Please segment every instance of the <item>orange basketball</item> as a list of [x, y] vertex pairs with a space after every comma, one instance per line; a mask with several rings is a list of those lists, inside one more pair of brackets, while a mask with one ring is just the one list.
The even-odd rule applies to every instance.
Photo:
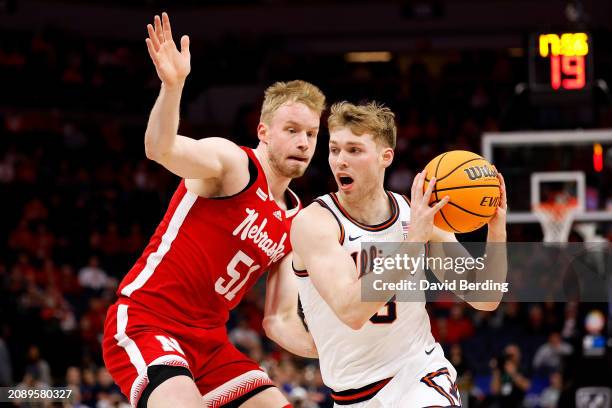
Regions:
[[437, 202], [447, 195], [450, 197], [450, 201], [436, 214], [434, 224], [438, 227], [449, 232], [462, 233], [473, 231], [485, 225], [495, 213], [500, 201], [500, 184], [495, 170], [489, 162], [479, 155], [468, 151], [455, 150], [444, 153], [434, 158], [426, 167], [426, 180], [424, 184], [424, 191], [426, 190], [432, 177], [436, 178], [436, 184], [431, 197], [430, 204]]

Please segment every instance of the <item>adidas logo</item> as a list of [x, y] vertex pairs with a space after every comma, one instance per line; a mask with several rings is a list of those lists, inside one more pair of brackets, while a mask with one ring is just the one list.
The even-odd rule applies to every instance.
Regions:
[[268, 195], [260, 188], [258, 188], [256, 192], [256, 193], [259, 197], [261, 199], [264, 201], [266, 201], [268, 197]]

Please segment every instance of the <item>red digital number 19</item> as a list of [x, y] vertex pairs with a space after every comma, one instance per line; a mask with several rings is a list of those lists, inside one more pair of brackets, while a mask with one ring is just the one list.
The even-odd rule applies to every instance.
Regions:
[[[561, 88], [569, 90], [581, 89], [585, 86], [586, 78], [584, 56], [558, 56], [551, 55], [551, 85], [553, 89], [557, 90]], [[562, 79], [562, 74], [567, 77]]]

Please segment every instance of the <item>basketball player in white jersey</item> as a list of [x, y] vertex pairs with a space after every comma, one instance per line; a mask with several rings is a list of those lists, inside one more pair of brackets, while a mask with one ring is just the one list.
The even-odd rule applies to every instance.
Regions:
[[[448, 202], [448, 196], [432, 207], [428, 205], [435, 181], [423, 193], [424, 173], [419, 173], [413, 182], [411, 204], [406, 197], [383, 189], [385, 170], [393, 161], [396, 136], [394, 115], [390, 110], [374, 103], [357, 106], [344, 102], [333, 105], [328, 122], [330, 134], [329, 149], [329, 163], [338, 186], [338, 192], [321, 196], [297, 216], [292, 226], [291, 236], [294, 252], [293, 263], [306, 323], [317, 347], [323, 380], [331, 389], [336, 406], [367, 407], [451, 407], [462, 406], [455, 382], [456, 372], [431, 334], [429, 319], [424, 302], [395, 302], [392, 293], [386, 302], [361, 302], [360, 276], [355, 260], [360, 256], [361, 242], [393, 241], [424, 242], [457, 242], [454, 234], [444, 232], [433, 225], [434, 214]], [[488, 242], [506, 242], [505, 222], [506, 204], [503, 179], [500, 174], [502, 204], [489, 224]], [[472, 306], [484, 310], [493, 310], [499, 305], [499, 300], [491, 302], [471, 302]], [[497, 280], [505, 279], [505, 266], [500, 266], [497, 271], [491, 271]], [[397, 280], [408, 277], [407, 271], [393, 271]], [[438, 271], [433, 272], [441, 279]]]

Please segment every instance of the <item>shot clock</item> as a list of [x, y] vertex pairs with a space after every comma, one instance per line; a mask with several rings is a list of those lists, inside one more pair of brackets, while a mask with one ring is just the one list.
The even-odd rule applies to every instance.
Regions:
[[565, 98], [571, 94], [584, 94], [591, 90], [593, 76], [592, 45], [590, 34], [585, 32], [549, 32], [547, 33], [538, 33], [531, 35], [529, 47], [529, 75], [530, 87], [533, 92], [541, 94], [563, 94]]

